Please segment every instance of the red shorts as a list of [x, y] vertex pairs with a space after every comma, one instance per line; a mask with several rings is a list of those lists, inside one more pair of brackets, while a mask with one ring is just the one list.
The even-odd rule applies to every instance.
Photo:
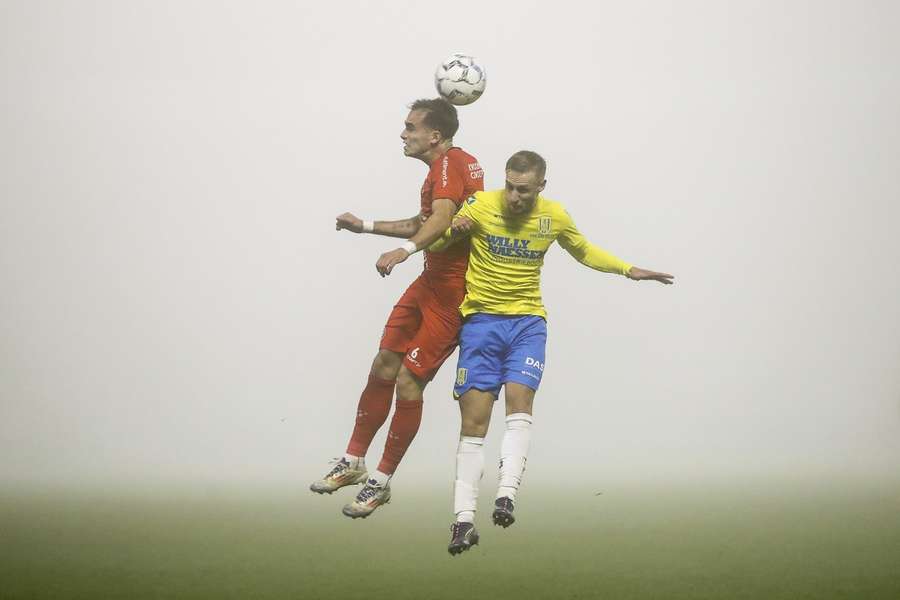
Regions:
[[465, 295], [464, 279], [455, 279], [437, 283], [423, 273], [412, 283], [397, 302], [388, 318], [379, 348], [406, 354], [403, 363], [416, 377], [426, 381], [430, 381], [458, 344], [458, 336], [462, 321], [459, 309]]

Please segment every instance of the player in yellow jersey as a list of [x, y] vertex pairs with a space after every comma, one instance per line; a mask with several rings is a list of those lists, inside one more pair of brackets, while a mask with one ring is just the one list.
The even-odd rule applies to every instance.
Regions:
[[512, 524], [515, 497], [524, 471], [529, 443], [533, 401], [545, 368], [546, 314], [540, 295], [540, 274], [545, 254], [554, 241], [581, 263], [596, 270], [623, 275], [633, 280], [654, 280], [664, 284], [673, 284], [673, 275], [638, 268], [587, 242], [561, 204], [540, 196], [545, 186], [546, 162], [535, 152], [519, 151], [506, 162], [506, 189], [473, 194], [461, 207], [451, 228], [429, 249], [435, 251], [446, 248], [465, 235], [472, 239], [466, 282], [467, 293], [460, 308], [464, 321], [460, 336], [460, 350], [454, 396], [459, 399], [462, 424], [457, 456], [454, 502], [455, 521], [451, 528], [450, 554], [455, 555], [478, 543], [474, 519], [479, 484], [484, 468], [483, 445], [493, 406], [501, 387], [505, 386], [506, 428], [501, 446], [500, 479], [492, 517], [494, 524], [506, 527]]

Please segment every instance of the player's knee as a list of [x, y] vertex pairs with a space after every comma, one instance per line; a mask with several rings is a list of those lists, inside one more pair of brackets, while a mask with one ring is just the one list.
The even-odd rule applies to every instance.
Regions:
[[506, 409], [507, 414], [518, 413], [523, 413], [532, 414], [535, 391], [528, 387], [518, 384], [510, 383], [506, 385], [505, 396]]
[[484, 437], [488, 430], [491, 415], [490, 410], [472, 409], [472, 407], [465, 407], [461, 414], [461, 435], [479, 437]]
[[507, 398], [506, 405], [506, 410], [507, 414], [522, 413], [532, 414], [533, 406], [533, 398], [513, 399]]
[[479, 437], [485, 437], [487, 433], [489, 424], [489, 419], [474, 417], [464, 417], [462, 419], [461, 428], [460, 432], [462, 436]]
[[398, 371], [397, 378], [397, 388], [398, 398], [405, 400], [416, 400], [421, 399], [426, 382], [420, 379], [410, 371], [405, 366], [401, 366]]
[[381, 348], [373, 361], [370, 373], [374, 376], [384, 380], [392, 381], [397, 379], [402, 364], [403, 354]]

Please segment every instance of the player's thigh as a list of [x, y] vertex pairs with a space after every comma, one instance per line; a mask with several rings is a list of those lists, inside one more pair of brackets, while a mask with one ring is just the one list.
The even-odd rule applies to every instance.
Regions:
[[504, 383], [512, 382], [528, 387], [536, 391], [539, 387], [544, 371], [547, 335], [546, 322], [543, 318], [536, 316], [524, 316], [511, 323], [509, 351], [504, 361], [502, 377]]

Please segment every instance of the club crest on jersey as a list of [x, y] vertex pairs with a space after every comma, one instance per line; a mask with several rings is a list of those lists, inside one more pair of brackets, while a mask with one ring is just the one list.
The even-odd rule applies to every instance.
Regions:
[[476, 200], [476, 198], [473, 194], [472, 196], [468, 197], [466, 201], [468, 205], [469, 204], [474, 204]]
[[542, 234], [549, 234], [551, 231], [551, 226], [552, 224], [551, 217], [547, 216], [543, 216], [539, 218], [539, 232]]
[[467, 379], [467, 368], [457, 368], [456, 386], [460, 386], [465, 384]]

